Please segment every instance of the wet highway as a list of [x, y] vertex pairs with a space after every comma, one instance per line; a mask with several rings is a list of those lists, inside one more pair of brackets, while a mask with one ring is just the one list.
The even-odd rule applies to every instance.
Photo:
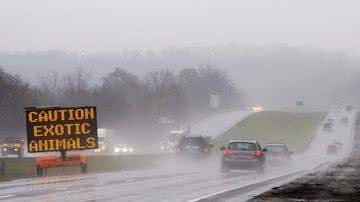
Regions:
[[[235, 171], [224, 174], [220, 172], [220, 159], [214, 158], [207, 161], [195, 162], [184, 162], [174, 159], [163, 162], [160, 168], [151, 170], [107, 173], [69, 176], [23, 179], [0, 183], [0, 201], [109, 201], [175, 201], [194, 201], [208, 195], [215, 193], [220, 193], [232, 188], [263, 181], [276, 177], [283, 176], [291, 173], [308, 171], [323, 163], [341, 159], [348, 152], [345, 148], [342, 155], [338, 156], [327, 156], [325, 151], [328, 144], [335, 141], [342, 141], [345, 146], [352, 136], [352, 127], [344, 127], [338, 126], [331, 134], [323, 132], [320, 128], [308, 150], [304, 154], [294, 155], [290, 166], [278, 167], [279, 166], [268, 167], [265, 173], [261, 174], [251, 171]], [[247, 192], [242, 194], [248, 196]]]

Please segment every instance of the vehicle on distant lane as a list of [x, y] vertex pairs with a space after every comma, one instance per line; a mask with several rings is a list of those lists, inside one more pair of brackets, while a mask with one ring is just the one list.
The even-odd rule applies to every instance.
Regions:
[[330, 155], [335, 155], [339, 154], [342, 150], [342, 143], [338, 142], [337, 142], [330, 144], [327, 148], [327, 154]]
[[285, 144], [281, 143], [273, 143], [271, 144], [267, 144], [263, 147], [266, 149], [266, 157], [267, 163], [269, 163], [273, 165], [286, 163], [285, 164], [289, 163], [291, 159], [291, 154], [292, 156], [293, 152], [290, 152], [288, 148]]
[[346, 127], [347, 125], [348, 127], [349, 122], [349, 118], [347, 117], [343, 117], [341, 120], [342, 125]]
[[128, 145], [124, 144], [118, 144], [114, 146], [114, 148], [113, 152], [116, 154], [130, 154], [135, 153], [135, 152], [134, 148]]
[[353, 107], [350, 105], [346, 105], [345, 107], [345, 111], [348, 112], [352, 112]]
[[0, 144], [2, 156], [5, 157], [6, 157], [10, 154], [11, 155], [16, 155], [20, 158], [23, 156], [24, 152], [24, 142], [23, 138], [17, 137], [5, 137], [1, 142]]
[[178, 144], [176, 147], [176, 155], [179, 157], [189, 158], [196, 159], [209, 157], [211, 154], [211, 149], [213, 145], [209, 143], [205, 137], [200, 135], [193, 135], [189, 136], [184, 136], [180, 139]]
[[333, 126], [334, 124], [330, 122], [325, 122], [323, 125], [323, 131], [326, 132], [332, 132], [333, 128]]
[[173, 131], [169, 131], [171, 132], [164, 137], [163, 137], [161, 142], [160, 143], [160, 148], [162, 153], [175, 153], [175, 148], [181, 138], [187, 134], [187, 131], [185, 130], [175, 130]]

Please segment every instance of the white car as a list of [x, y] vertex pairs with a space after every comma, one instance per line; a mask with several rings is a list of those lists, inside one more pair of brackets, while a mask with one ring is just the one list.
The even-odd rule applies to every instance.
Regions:
[[118, 144], [120, 145], [115, 145], [114, 148], [113, 152], [117, 154], [121, 153], [124, 154], [133, 153], [135, 152], [134, 148], [128, 145], [124, 144]]

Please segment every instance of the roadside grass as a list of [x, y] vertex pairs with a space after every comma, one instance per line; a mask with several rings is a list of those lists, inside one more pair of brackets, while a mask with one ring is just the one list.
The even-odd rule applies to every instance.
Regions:
[[258, 140], [262, 146], [267, 143], [285, 143], [291, 151], [302, 152], [307, 148], [320, 124], [324, 119], [327, 113], [323, 112], [299, 113], [283, 112], [279, 111], [265, 111], [263, 112], [255, 113], [237, 124], [222, 135], [214, 139], [215, 149], [219, 149], [222, 146], [226, 146], [229, 140]]
[[[156, 167], [160, 161], [163, 157], [159, 155], [116, 155], [112, 156], [88, 156], [88, 173], [107, 172], [117, 171], [132, 170], [138, 170]], [[2, 160], [5, 164], [5, 176], [0, 176], [0, 181], [4, 181], [23, 178], [36, 177], [35, 158], [3, 158]], [[80, 167], [59, 167], [57, 168], [48, 168], [46, 171], [46, 175], [50, 176], [63, 175], [80, 174]]]
[[5, 165], [5, 176], [0, 176], [0, 181], [9, 180], [17, 178], [23, 178], [34, 177], [36, 176], [35, 159], [33, 158], [20, 158], [22, 159], [14, 158], [5, 158], [1, 159]]

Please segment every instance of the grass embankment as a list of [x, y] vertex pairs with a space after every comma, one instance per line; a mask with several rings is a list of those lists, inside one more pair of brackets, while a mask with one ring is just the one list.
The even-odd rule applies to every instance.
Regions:
[[225, 146], [229, 140], [237, 139], [244, 140], [258, 140], [262, 146], [267, 143], [284, 143], [288, 146], [290, 150], [297, 152], [301, 152], [305, 150], [311, 141], [319, 125], [325, 117], [326, 113], [324, 112], [302, 113], [295, 113], [275, 111], [265, 111], [263, 112], [255, 113], [237, 124], [225, 133], [214, 140], [214, 143], [217, 150], [220, 146]]
[[[156, 167], [161, 159], [161, 155], [130, 155], [124, 156], [89, 156], [88, 161], [88, 173], [103, 172], [119, 171], [130, 170], [136, 170], [149, 168]], [[7, 158], [1, 159], [5, 164], [5, 176], [1, 177], [0, 175], [0, 181], [15, 179], [34, 177], [36, 176], [35, 158], [24, 158], [20, 159], [14, 158]], [[51, 168], [47, 170], [47, 175], [57, 175], [72, 174], [76, 174], [80, 173], [80, 167], [63, 167], [61, 168]]]

